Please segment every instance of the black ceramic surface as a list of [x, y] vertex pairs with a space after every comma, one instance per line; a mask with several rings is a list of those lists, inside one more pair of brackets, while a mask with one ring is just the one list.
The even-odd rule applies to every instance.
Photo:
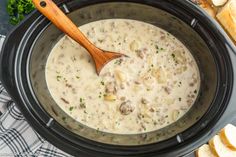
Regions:
[[[57, 109], [47, 90], [43, 73], [46, 59], [49, 51], [55, 42], [60, 36], [61, 32], [56, 29], [43, 17], [38, 12], [34, 12], [31, 17], [24, 22], [24, 25], [20, 25], [8, 38], [4, 48], [4, 53], [1, 58], [3, 82], [8, 91], [18, 104], [24, 114], [34, 128], [45, 138], [60, 148], [72, 154], [84, 153], [97, 156], [181, 156], [193, 150], [202, 143], [207, 141], [225, 122], [229, 122], [230, 118], [225, 118], [221, 119], [220, 124], [216, 123], [224, 112], [227, 106], [231, 106], [235, 100], [230, 98], [233, 87], [233, 71], [236, 65], [231, 65], [232, 60], [236, 60], [233, 51], [233, 45], [230, 43], [220, 27], [205, 17], [203, 13], [188, 2], [182, 1], [165, 0], [153, 1], [142, 1], [145, 5], [129, 3], [109, 3], [90, 6], [87, 10], [85, 6], [95, 4], [99, 1], [94, 0], [89, 1], [72, 1], [67, 4], [70, 11], [80, 8], [79, 11], [73, 12], [70, 16], [79, 25], [103, 18], [129, 18], [136, 19], [148, 22], [163, 28], [176, 36], [187, 45], [197, 60], [202, 73], [202, 94], [199, 98], [191, 114], [185, 119], [171, 127], [173, 129], [180, 128], [175, 134], [171, 134], [170, 127], [159, 131], [141, 135], [123, 136], [100, 133], [96, 134], [92, 129], [79, 125], [79, 129], [63, 124], [58, 116], [65, 114]], [[177, 17], [182, 18], [183, 22], [154, 7], [149, 7], [146, 5], [151, 5], [170, 12]], [[197, 121], [187, 120], [193, 118], [198, 121], [195, 125], [185, 131], [183, 131]], [[144, 12], [131, 11], [132, 9], [140, 7]], [[191, 31], [191, 26], [200, 34], [203, 40], [193, 31]], [[114, 8], [112, 12], [108, 10], [98, 8], [104, 8], [104, 4], [107, 8]], [[111, 145], [95, 142], [86, 138], [106, 143], [110, 143]], [[18, 31], [18, 38], [11, 37]], [[124, 140], [118, 141], [111, 141], [118, 138]], [[137, 145], [135, 146], [117, 146], [119, 145]], [[56, 119], [49, 124], [51, 118]], [[11, 64], [6, 68], [6, 62]], [[198, 22], [192, 23], [194, 18]], [[130, 137], [133, 141], [126, 141]], [[210, 130], [215, 126], [216, 130]], [[158, 15], [152, 13], [155, 11]], [[162, 135], [159, 133], [167, 133]], [[226, 115], [233, 115], [233, 113]], [[206, 44], [202, 41], [205, 40]], [[127, 11], [123, 9], [125, 7]]]

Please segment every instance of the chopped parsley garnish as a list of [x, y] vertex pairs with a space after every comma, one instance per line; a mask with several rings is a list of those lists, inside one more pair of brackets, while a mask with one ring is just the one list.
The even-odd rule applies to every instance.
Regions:
[[62, 120], [65, 121], [66, 119], [66, 117], [62, 117]]
[[102, 92], [99, 92], [99, 96], [97, 97], [101, 98], [102, 96]]
[[80, 98], [80, 108], [86, 108], [86, 106], [83, 98]]
[[86, 108], [85, 103], [81, 103], [80, 106], [80, 108]]
[[172, 53], [171, 55], [174, 59], [175, 58], [175, 54]]
[[104, 81], [101, 81], [101, 85], [105, 85]]
[[80, 79], [80, 77], [78, 76], [75, 77], [78, 79]]
[[157, 45], [155, 45], [156, 51], [156, 53], [160, 53], [159, 52], [164, 50], [164, 48], [159, 48], [159, 46]]
[[122, 61], [122, 59], [119, 59], [115, 61], [114, 64], [120, 65]]
[[63, 77], [59, 75], [57, 77], [56, 75], [57, 81], [61, 81], [59, 80]]
[[8, 0], [7, 7], [7, 11], [9, 15], [10, 19], [10, 21], [9, 21], [12, 25], [16, 25], [17, 24], [24, 19], [24, 16], [28, 14], [36, 8], [34, 6], [32, 0]]
[[69, 109], [69, 111], [72, 111], [74, 108], [72, 105]]

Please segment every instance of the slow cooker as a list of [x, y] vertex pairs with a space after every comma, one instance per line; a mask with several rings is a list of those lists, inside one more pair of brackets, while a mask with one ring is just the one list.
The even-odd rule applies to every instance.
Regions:
[[[147, 133], [122, 135], [102, 132], [88, 127], [76, 121], [70, 117], [55, 103], [48, 90], [45, 78], [45, 66], [49, 53], [58, 40], [63, 37], [63, 33], [59, 30], [37, 11], [35, 11], [19, 25], [8, 35], [4, 44], [0, 59], [1, 68], [0, 69], [2, 83], [22, 112], [26, 119], [41, 136], [59, 148], [70, 154], [77, 156], [100, 156], [104, 157], [113, 156], [136, 156], [140, 157], [145, 156], [174, 157], [186, 155], [194, 150], [202, 144], [206, 142], [227, 123], [231, 122], [236, 114], [236, 90], [235, 86], [236, 70], [236, 48], [218, 23], [212, 19], [193, 3], [186, 0], [87, 0], [62, 0], [56, 2], [66, 14], [79, 26], [96, 20], [117, 18], [124, 19], [132, 19], [146, 22], [164, 29], [178, 38], [190, 50], [196, 61], [200, 70], [201, 80], [201, 89], [197, 99], [190, 111], [176, 122], [164, 128]], [[62, 117], [67, 117], [65, 122]]]

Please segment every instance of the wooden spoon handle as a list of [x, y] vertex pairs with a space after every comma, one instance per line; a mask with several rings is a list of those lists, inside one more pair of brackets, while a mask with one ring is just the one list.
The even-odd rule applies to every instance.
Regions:
[[[93, 45], [84, 35], [77, 27], [58, 7], [52, 0], [32, 0], [36, 8], [45, 16], [55, 25], [62, 31], [79, 43], [84, 47], [91, 53], [95, 52], [89, 50], [94, 49], [96, 48]], [[93, 55], [92, 53], [91, 55]]]

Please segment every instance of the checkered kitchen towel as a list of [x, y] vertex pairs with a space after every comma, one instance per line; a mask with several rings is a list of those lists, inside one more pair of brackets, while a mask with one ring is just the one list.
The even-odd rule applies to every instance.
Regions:
[[[64, 157], [71, 156], [58, 149], [46, 141], [35, 132], [29, 125], [23, 116], [9, 96], [0, 82], [0, 157], [10, 157], [14, 156], [21, 157], [35, 156], [36, 157]], [[0, 34], [0, 51], [5, 37]]]

